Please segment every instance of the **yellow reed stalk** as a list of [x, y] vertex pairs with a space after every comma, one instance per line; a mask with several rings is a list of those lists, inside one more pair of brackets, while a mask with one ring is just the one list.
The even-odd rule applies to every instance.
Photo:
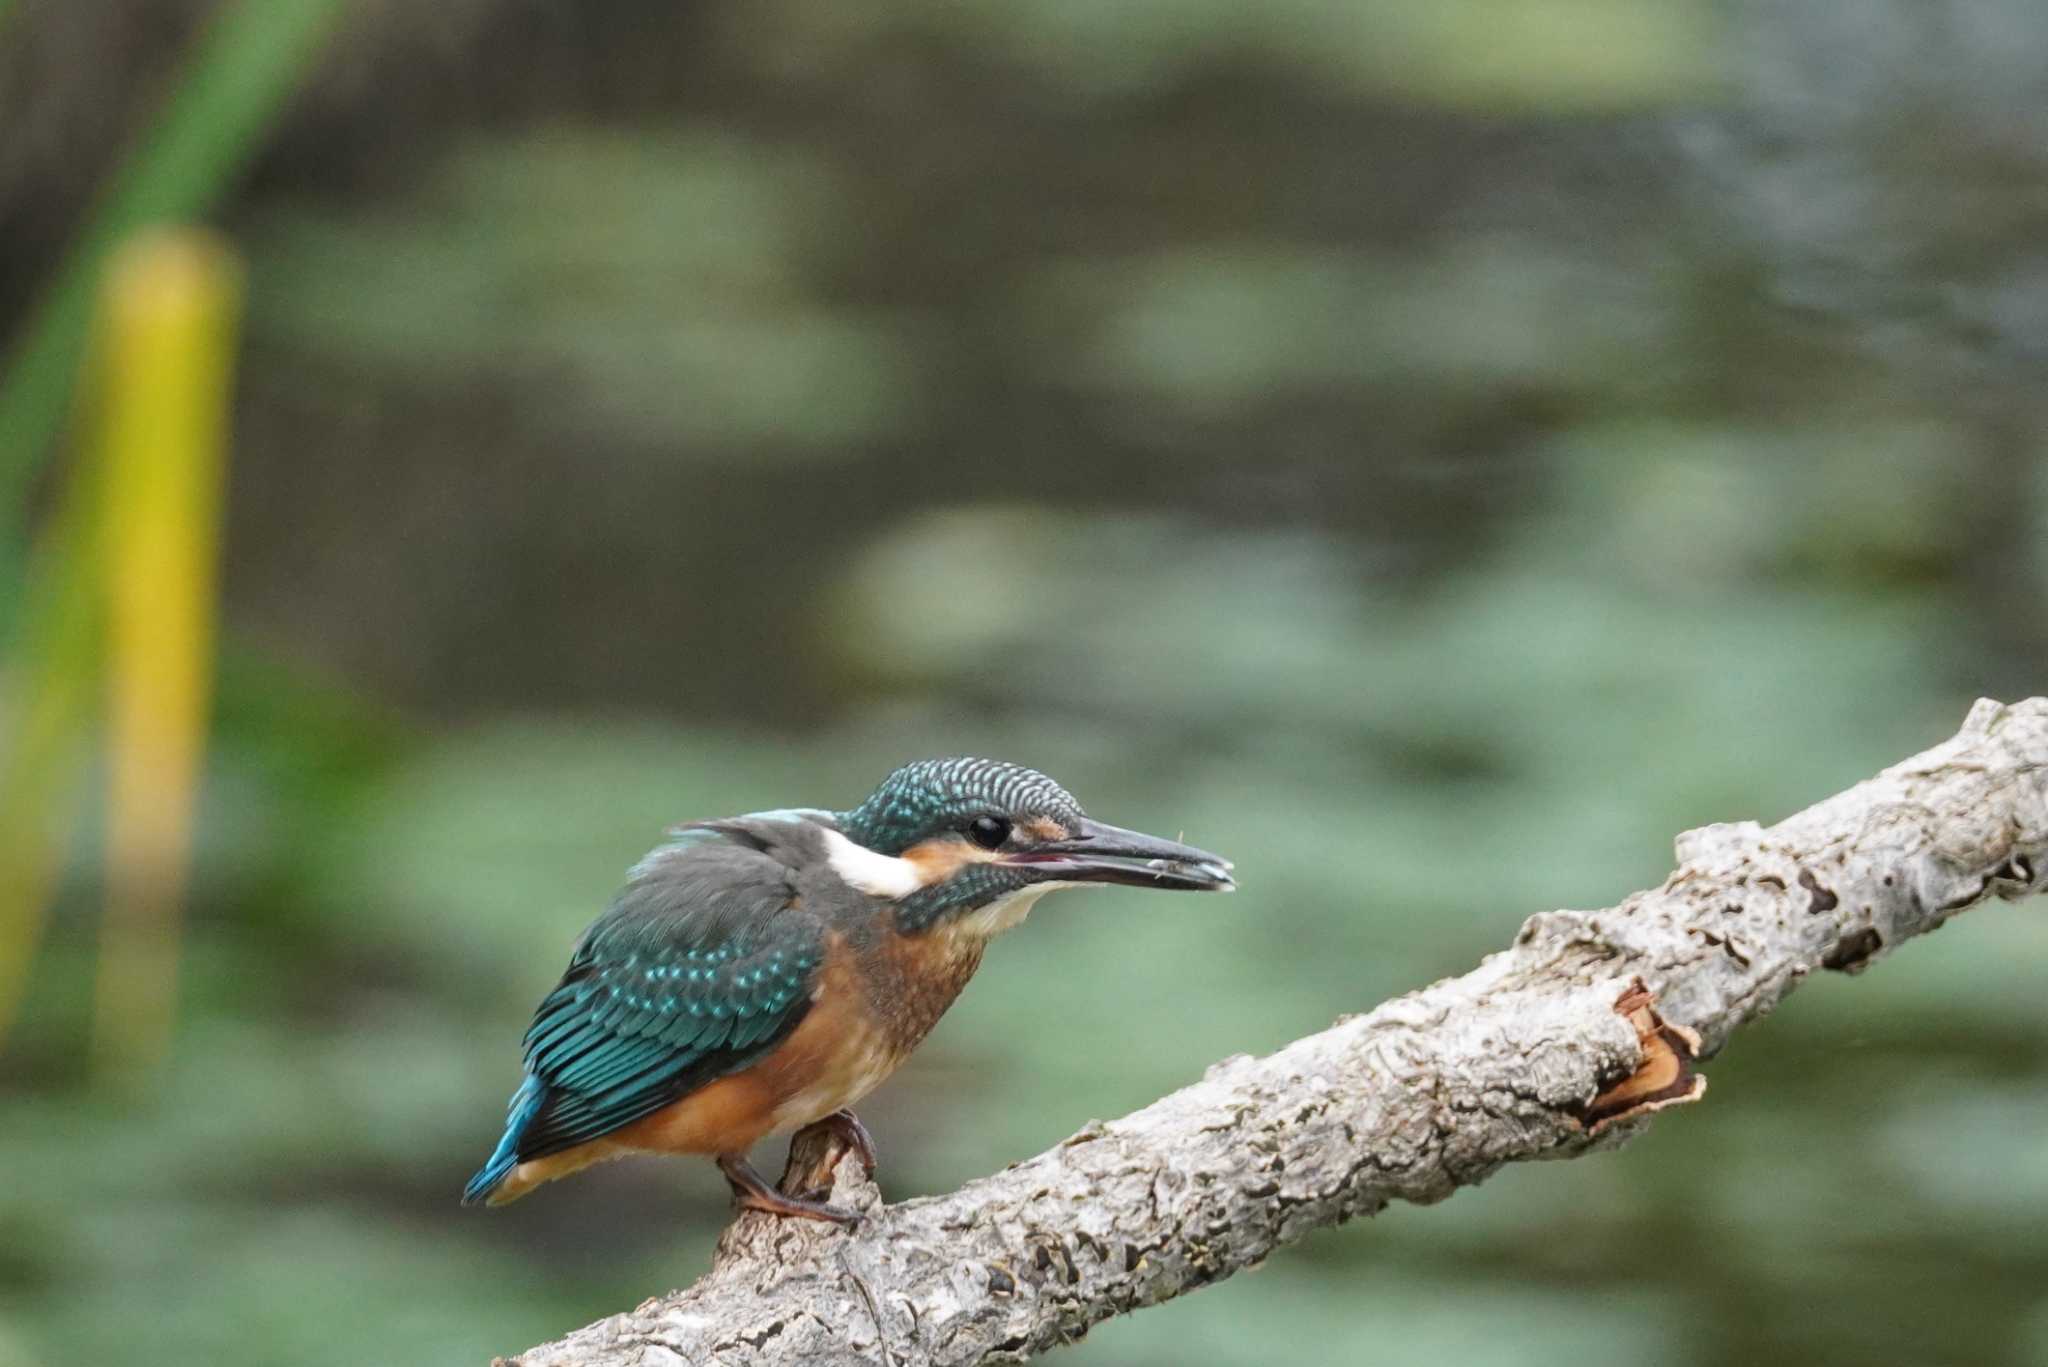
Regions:
[[135, 1076], [158, 1062], [168, 1049], [175, 1011], [177, 963], [196, 805], [209, 717], [232, 356], [241, 289], [239, 267], [225, 245], [197, 231], [158, 229], [131, 240], [111, 260], [104, 291], [99, 460], [106, 497], [101, 551], [107, 610], [108, 766], [107, 891], [95, 1029], [96, 1060], [104, 1070]]

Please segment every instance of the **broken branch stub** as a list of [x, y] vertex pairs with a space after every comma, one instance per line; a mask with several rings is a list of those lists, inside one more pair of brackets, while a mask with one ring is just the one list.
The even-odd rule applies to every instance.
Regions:
[[[1253, 1265], [1309, 1230], [1401, 1201], [1432, 1203], [1514, 1161], [1572, 1157], [1627, 1141], [1657, 1110], [1699, 1099], [1706, 1083], [1695, 1066], [1819, 967], [1853, 971], [1985, 899], [2039, 892], [2048, 844], [2048, 700], [1978, 702], [1956, 737], [1768, 829], [1749, 821], [1707, 827], [1679, 837], [1679, 866], [1663, 885], [1604, 910], [1547, 912], [1529, 918], [1512, 945], [1468, 973], [1391, 1001], [1264, 1057], [1226, 1059], [1193, 1085], [954, 1192], [884, 1206], [856, 1162], [838, 1162], [832, 1201], [867, 1215], [857, 1232], [743, 1214], [721, 1236], [712, 1271], [693, 1285], [521, 1355], [524, 1367], [871, 1362], [919, 1366], [1019, 1360], [1077, 1338], [1106, 1317], [1164, 1301]], [[811, 1182], [806, 1154], [786, 1180]]]
[[1705, 1094], [1707, 1080], [1692, 1067], [1700, 1052], [1700, 1036], [1688, 1027], [1667, 1022], [1655, 1009], [1653, 996], [1639, 978], [1633, 980], [1614, 1007], [1635, 1029], [1642, 1062], [1628, 1077], [1598, 1093], [1588, 1105], [1584, 1119], [1589, 1134], [1596, 1136], [1615, 1123], [1697, 1100]]

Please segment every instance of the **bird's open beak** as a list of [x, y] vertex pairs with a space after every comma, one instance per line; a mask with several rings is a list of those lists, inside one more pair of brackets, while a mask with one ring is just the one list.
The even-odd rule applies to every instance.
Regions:
[[1068, 839], [1038, 844], [1030, 849], [1002, 856], [1000, 861], [1027, 869], [1049, 880], [1119, 884], [1184, 891], [1234, 891], [1231, 862], [1213, 853], [1180, 843], [1082, 818]]

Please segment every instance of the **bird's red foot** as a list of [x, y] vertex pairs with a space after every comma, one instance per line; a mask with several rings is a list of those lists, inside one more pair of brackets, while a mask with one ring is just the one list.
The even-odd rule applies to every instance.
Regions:
[[857, 1227], [861, 1219], [860, 1214], [805, 1196], [789, 1196], [775, 1189], [740, 1155], [728, 1154], [719, 1156], [716, 1163], [732, 1188], [738, 1207], [782, 1216], [799, 1217], [833, 1222], [849, 1229]]

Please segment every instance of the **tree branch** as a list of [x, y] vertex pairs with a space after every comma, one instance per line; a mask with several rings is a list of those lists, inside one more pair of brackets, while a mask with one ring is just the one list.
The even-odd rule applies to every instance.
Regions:
[[[712, 1270], [695, 1284], [516, 1358], [521, 1367], [635, 1367], [846, 1362], [929, 1365], [1020, 1359], [1075, 1339], [1107, 1317], [1167, 1300], [1251, 1266], [1308, 1231], [1401, 1201], [1432, 1203], [1514, 1161], [1574, 1157], [1624, 1142], [1650, 1112], [1702, 1094], [1691, 1059], [1713, 1055], [1739, 1025], [1768, 1011], [1817, 967], [1852, 971], [1990, 896], [2014, 898], [2041, 890], [2048, 842], [2048, 699], [2007, 706], [1980, 700], [1955, 738], [1766, 830], [1751, 822], [1705, 827], [1678, 838], [1678, 869], [1660, 886], [1604, 911], [1539, 913], [1473, 972], [1392, 1001], [1261, 1059], [1227, 1058], [1198, 1082], [1114, 1123], [1094, 1123], [1043, 1154], [948, 1194], [886, 1207], [852, 1161], [838, 1165], [833, 1201], [869, 1212], [855, 1235], [805, 1221], [744, 1214], [721, 1236]], [[792, 1153], [792, 1181], [816, 1154]]]

